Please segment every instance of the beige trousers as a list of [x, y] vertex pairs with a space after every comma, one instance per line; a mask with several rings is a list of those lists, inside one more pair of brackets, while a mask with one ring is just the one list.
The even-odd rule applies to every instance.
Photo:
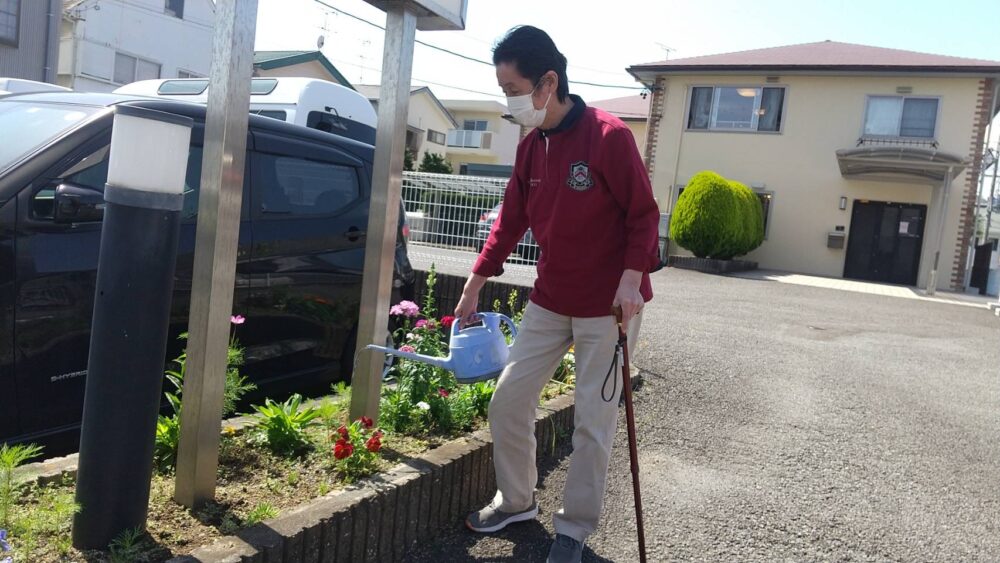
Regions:
[[[500, 509], [506, 512], [520, 512], [531, 506], [538, 477], [535, 456], [534, 421], [541, 391], [553, 375], [561, 359], [573, 344], [576, 358], [575, 427], [572, 439], [573, 449], [563, 497], [563, 508], [554, 515], [555, 531], [583, 542], [597, 527], [602, 510], [610, 453], [616, 430], [619, 398], [622, 388], [620, 362], [605, 387], [605, 377], [613, 363], [618, 333], [614, 317], [576, 318], [559, 315], [529, 302], [525, 312], [506, 367], [499, 379], [489, 410], [489, 421], [494, 444], [494, 457]], [[642, 315], [630, 321], [628, 333], [630, 347], [636, 342]], [[610, 401], [603, 400], [613, 393]]]

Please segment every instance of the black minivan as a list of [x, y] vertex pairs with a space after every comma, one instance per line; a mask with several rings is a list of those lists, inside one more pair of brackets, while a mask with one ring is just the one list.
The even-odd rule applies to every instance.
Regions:
[[[204, 136], [205, 107], [181, 102], [120, 95], [64, 93], [0, 96], [0, 442], [74, 443], [81, 418], [112, 122], [115, 105], [137, 106], [192, 117], [193, 123], [171, 317], [171, 338], [167, 361], [180, 353], [189, 310], [196, 222]], [[245, 323], [232, 328], [246, 350], [245, 373], [263, 393], [350, 378], [361, 290], [374, 147], [336, 135], [259, 116], [250, 116], [233, 313], [245, 317]], [[406, 256], [405, 238], [398, 237], [395, 288], [411, 293], [413, 273]]]

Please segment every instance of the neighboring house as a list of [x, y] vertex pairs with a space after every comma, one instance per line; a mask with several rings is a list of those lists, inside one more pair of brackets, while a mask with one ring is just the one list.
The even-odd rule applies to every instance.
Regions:
[[[427, 86], [411, 86], [407, 117], [406, 147], [415, 155], [415, 168], [418, 167], [426, 152], [445, 156], [447, 132], [458, 127], [457, 121]], [[357, 85], [356, 88], [361, 94], [365, 95], [377, 110], [380, 91], [379, 85]]]
[[59, 52], [59, 25], [62, 8], [62, 0], [0, 0], [0, 77], [24, 79], [55, 84], [57, 79], [57, 64]]
[[255, 51], [254, 56], [254, 77], [304, 77], [330, 81], [354, 89], [353, 85], [339, 71], [320, 51]]
[[670, 212], [684, 184], [698, 171], [711, 170], [752, 187], [765, 203], [766, 241], [748, 257], [766, 268], [819, 275], [960, 290], [966, 287], [975, 222], [975, 208], [986, 126], [997, 113], [996, 89], [1000, 62], [959, 58], [826, 41], [822, 42], [634, 65], [628, 71], [653, 91], [646, 155], [654, 191], [664, 211]]
[[125, 84], [147, 79], [204, 77], [210, 73], [215, 7], [213, 0], [68, 0], [64, 5], [59, 60], [59, 84], [74, 90], [90, 92], [110, 92]]
[[647, 120], [649, 113], [650, 100], [647, 95], [636, 94], [624, 97], [585, 102], [589, 105], [603, 110], [621, 119], [629, 128], [632, 132], [639, 150], [640, 154], [645, 154], [645, 146], [647, 135]]
[[461, 174], [510, 177], [522, 128], [504, 118], [508, 111], [507, 107], [499, 102], [486, 100], [443, 100], [443, 104], [455, 118], [457, 126], [447, 132], [447, 157], [456, 172]]

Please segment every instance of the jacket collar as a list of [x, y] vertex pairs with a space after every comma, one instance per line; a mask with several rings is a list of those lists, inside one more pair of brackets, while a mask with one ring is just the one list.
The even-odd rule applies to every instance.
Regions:
[[579, 95], [570, 94], [569, 98], [573, 105], [569, 112], [556, 127], [545, 130], [539, 129], [539, 133], [542, 137], [546, 137], [558, 133], [568, 130], [575, 125], [583, 114], [587, 106]]

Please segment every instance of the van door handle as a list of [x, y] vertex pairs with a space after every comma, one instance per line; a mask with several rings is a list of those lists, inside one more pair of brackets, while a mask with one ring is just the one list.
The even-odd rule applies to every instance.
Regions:
[[344, 234], [345, 238], [351, 242], [355, 242], [365, 236], [365, 232], [360, 230], [356, 227], [350, 227]]

